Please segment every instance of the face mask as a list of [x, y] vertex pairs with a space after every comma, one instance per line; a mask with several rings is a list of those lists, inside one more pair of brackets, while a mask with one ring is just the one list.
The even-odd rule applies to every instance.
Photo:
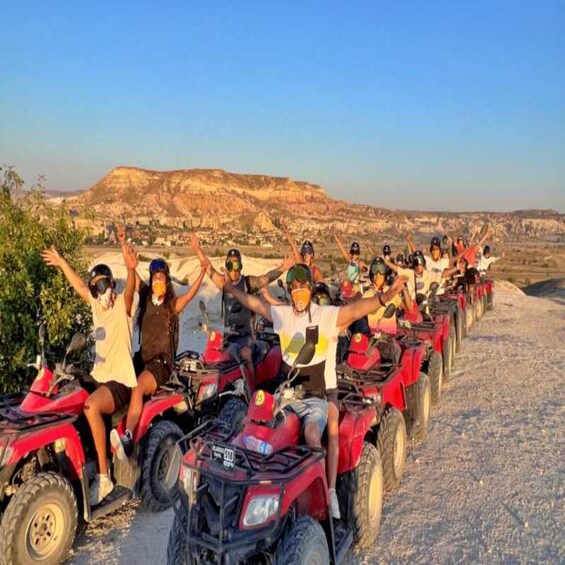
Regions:
[[152, 282], [152, 292], [153, 296], [158, 298], [159, 299], [163, 300], [162, 299], [165, 295], [166, 294], [167, 286], [165, 282], [158, 280], [156, 280]]
[[311, 291], [307, 288], [300, 288], [292, 290], [291, 295], [293, 305], [296, 311], [301, 312], [305, 311], [308, 307], [310, 303], [311, 297]]
[[109, 287], [104, 293], [99, 295], [98, 297], [98, 301], [104, 310], [109, 309], [112, 304], [112, 296], [113, 292], [111, 288]]

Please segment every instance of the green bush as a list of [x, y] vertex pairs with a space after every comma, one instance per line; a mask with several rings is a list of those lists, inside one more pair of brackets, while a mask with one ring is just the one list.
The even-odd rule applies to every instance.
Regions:
[[26, 364], [33, 361], [39, 349], [38, 338], [38, 322], [40, 315], [46, 322], [50, 358], [58, 359], [75, 331], [89, 331], [92, 323], [89, 307], [68, 284], [60, 270], [45, 265], [39, 253], [53, 244], [82, 277], [87, 273], [86, 264], [81, 255], [83, 235], [73, 227], [66, 209], [62, 207], [56, 210], [45, 204], [41, 191], [41, 185], [23, 193], [23, 180], [13, 168], [0, 167], [0, 392], [13, 391], [28, 383], [32, 375]]

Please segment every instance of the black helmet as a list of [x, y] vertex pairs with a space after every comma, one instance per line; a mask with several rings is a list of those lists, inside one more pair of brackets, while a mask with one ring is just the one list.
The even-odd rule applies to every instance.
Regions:
[[293, 266], [287, 271], [286, 282], [287, 286], [290, 292], [292, 282], [297, 281], [303, 284], [308, 284], [312, 289], [314, 285], [312, 273], [310, 269], [306, 264], [302, 263], [298, 263]]
[[349, 253], [350, 251], [350, 255], [360, 255], [360, 247], [358, 243], [354, 241], [351, 245], [350, 248]]
[[383, 247], [382, 251], [384, 256], [390, 256], [392, 253], [391, 248], [389, 244], [385, 244]]
[[91, 295], [95, 298], [107, 291], [107, 287], [115, 288], [115, 283], [111, 269], [105, 264], [97, 264], [89, 272], [89, 288]]
[[312, 299], [316, 304], [321, 305], [331, 305], [331, 295], [328, 287], [326, 283], [322, 282], [317, 282], [314, 286]]
[[379, 273], [386, 276], [388, 269], [387, 265], [382, 258], [377, 257], [372, 260], [369, 269], [369, 274], [371, 281], [377, 273]]
[[307, 254], [315, 255], [314, 254], [314, 248], [313, 243], [309, 240], [305, 240], [302, 245], [301, 250], [301, 255], [303, 256]]
[[416, 268], [417, 266], [421, 265], [425, 267], [426, 262], [424, 256], [421, 251], [416, 251], [412, 256], [412, 260], [411, 262], [412, 268]]
[[233, 270], [240, 271], [243, 267], [241, 254], [239, 250], [235, 248], [231, 248], [228, 252], [226, 257], [225, 266], [227, 270], [232, 270], [232, 265], [239, 268], [233, 268]]
[[439, 237], [437, 236], [433, 236], [430, 243], [430, 252], [433, 247], [437, 247], [441, 249], [441, 241]]
[[154, 274], [160, 272], [165, 274], [169, 279], [170, 275], [169, 266], [165, 260], [160, 258], [156, 258], [151, 261], [149, 266], [149, 270], [150, 278], [152, 278]]

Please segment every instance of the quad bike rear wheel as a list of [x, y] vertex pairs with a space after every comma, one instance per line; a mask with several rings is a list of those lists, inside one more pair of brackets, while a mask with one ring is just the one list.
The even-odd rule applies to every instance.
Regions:
[[163, 420], [154, 425], [150, 431], [142, 463], [141, 478], [141, 489], [140, 496], [144, 506], [153, 512], [160, 512], [170, 507], [173, 502], [177, 500], [179, 495], [177, 483], [179, 469], [175, 471], [170, 469], [170, 465], [180, 465], [180, 461], [174, 456], [176, 443], [184, 434], [178, 425], [168, 420]]
[[394, 491], [398, 489], [405, 468], [407, 435], [405, 422], [401, 412], [394, 408], [388, 408], [383, 415], [379, 428], [377, 438], [377, 448], [380, 454], [383, 468], [383, 479], [385, 491]]
[[309, 516], [300, 516], [285, 533], [276, 555], [276, 565], [326, 565], [329, 561], [329, 550], [326, 535], [320, 523]]
[[406, 419], [407, 434], [410, 439], [419, 442], [426, 440], [431, 408], [431, 390], [429, 378], [424, 372], [420, 372], [418, 381], [406, 389], [407, 402]]
[[235, 397], [228, 400], [221, 409], [218, 416], [220, 420], [230, 425], [231, 428], [237, 432], [241, 430], [243, 426], [243, 421], [247, 413], [248, 406], [241, 398]]
[[458, 306], [457, 314], [455, 318], [456, 336], [456, 342], [455, 351], [458, 353], [461, 347], [461, 343], [465, 336], [464, 318], [465, 314], [463, 310]]
[[74, 539], [77, 523], [77, 501], [70, 482], [60, 474], [53, 472], [43, 472], [33, 477], [23, 484], [9, 502], [3, 517], [0, 529], [0, 556], [3, 565], [38, 564], [49, 565], [59, 563], [65, 559]]
[[475, 314], [474, 316], [475, 311], [474, 304], [469, 304], [468, 302], [466, 310], [466, 326], [467, 330], [466, 333], [468, 334], [475, 321]]
[[431, 354], [428, 364], [428, 376], [430, 381], [431, 391], [431, 397], [432, 405], [436, 405], [439, 404], [441, 396], [443, 381], [443, 363], [442, 356], [439, 352], [435, 351]]
[[187, 513], [185, 508], [181, 505], [177, 512], [174, 513], [174, 519], [169, 534], [167, 549], [167, 565], [184, 565], [188, 563], [187, 559], [188, 555], [187, 549]]

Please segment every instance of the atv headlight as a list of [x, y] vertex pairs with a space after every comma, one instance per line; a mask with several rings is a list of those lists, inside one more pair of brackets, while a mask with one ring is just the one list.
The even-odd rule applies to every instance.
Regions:
[[278, 512], [279, 506], [279, 495], [265, 495], [252, 498], [247, 507], [243, 521], [243, 525], [246, 527], [251, 527], [260, 525], [264, 523]]
[[216, 395], [217, 391], [217, 384], [215, 381], [214, 383], [204, 384], [200, 386], [198, 393], [198, 402], [202, 402]]

